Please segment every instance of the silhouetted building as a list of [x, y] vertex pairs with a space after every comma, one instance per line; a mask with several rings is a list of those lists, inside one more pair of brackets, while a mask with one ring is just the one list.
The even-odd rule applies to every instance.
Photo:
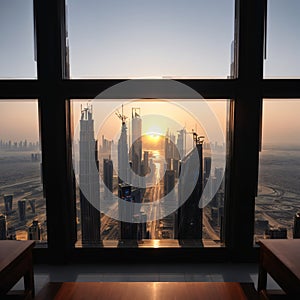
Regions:
[[175, 185], [175, 171], [173, 170], [167, 170], [165, 171], [164, 180], [164, 195], [166, 195], [171, 192]]
[[103, 159], [103, 181], [105, 185], [108, 190], [104, 190], [104, 200], [107, 200], [112, 199], [113, 185], [113, 161], [110, 159]]
[[[178, 210], [178, 240], [202, 240], [202, 224], [203, 212], [201, 208], [199, 208], [199, 202], [201, 197], [203, 186], [203, 154], [202, 143], [197, 142], [196, 146], [181, 162], [180, 170], [179, 187], [179, 199], [181, 204], [184, 200], [186, 200], [182, 198], [185, 197], [185, 187], [191, 184], [191, 178], [193, 178], [198, 174], [197, 180], [192, 192], [188, 198], [181, 206]], [[191, 163], [190, 159], [192, 159], [193, 155], [198, 155], [199, 163], [199, 169]]]
[[37, 220], [33, 220], [32, 224], [28, 227], [28, 240], [40, 240], [41, 238], [41, 231], [40, 226]]
[[[140, 176], [143, 175], [142, 172], [142, 120], [140, 116], [140, 108], [132, 108], [132, 140], [131, 153], [132, 169], [136, 174]], [[141, 181], [139, 177], [133, 177], [132, 182], [133, 186], [140, 186]]]
[[205, 157], [204, 160], [204, 183], [205, 185], [210, 175], [211, 171], [211, 157]]
[[85, 245], [98, 245], [100, 242], [100, 213], [99, 209], [100, 201], [99, 168], [97, 144], [94, 138], [94, 121], [92, 117], [92, 111], [91, 107], [87, 107], [81, 111], [80, 130], [80, 139], [79, 143], [80, 147], [79, 177], [80, 193], [81, 222], [82, 244]]
[[285, 228], [280, 227], [277, 229], [269, 229], [265, 230], [265, 238], [274, 239], [287, 239], [287, 229]]
[[125, 117], [124, 115], [120, 115], [121, 121], [122, 119], [122, 124], [120, 137], [118, 141], [118, 182], [121, 183], [123, 182], [128, 184], [130, 182], [129, 169], [129, 157], [128, 152], [127, 133], [127, 129], [125, 121]]
[[5, 214], [7, 215], [11, 213], [12, 211], [13, 199], [13, 195], [11, 194], [6, 194], [8, 195], [4, 195], [4, 200], [5, 210]]
[[176, 171], [175, 172], [175, 177], [177, 178], [179, 174], [179, 160], [177, 159], [173, 159], [172, 162], [172, 170]]
[[[137, 223], [133, 223], [134, 220], [133, 215], [134, 217], [133, 205], [127, 205], [128, 203], [132, 203], [134, 202], [134, 198], [132, 194], [132, 186], [128, 184], [122, 183], [119, 186], [118, 194], [120, 199], [119, 198], [119, 203], [118, 207], [119, 209], [120, 229], [120, 240], [137, 240]], [[121, 220], [127, 220], [131, 222], [129, 222], [123, 221]]]
[[173, 141], [172, 142], [172, 138], [171, 134], [167, 133], [165, 137], [165, 159], [167, 163], [167, 169], [171, 169], [171, 159], [175, 158], [174, 157], [174, 152], [175, 152], [174, 148], [176, 148]]
[[143, 170], [142, 175], [144, 175], [145, 176], [148, 172], [149, 174], [149, 153], [148, 151], [144, 151], [143, 167]]
[[24, 199], [18, 201], [18, 207], [19, 221], [21, 222], [25, 222], [26, 220], [26, 200]]
[[267, 231], [265, 230], [269, 230], [269, 221], [267, 220], [262, 219], [259, 219], [255, 220], [255, 225], [256, 233], [259, 234], [263, 234]]
[[29, 202], [33, 215], [34, 213], [35, 215], [36, 210], [35, 209], [36, 200], [35, 199], [31, 199], [27, 201]]
[[6, 223], [6, 216], [2, 214], [0, 214], [0, 240], [5, 240], [7, 236]]
[[177, 143], [177, 147], [179, 154], [180, 157], [176, 158], [179, 159], [179, 160], [184, 158], [186, 154], [186, 130], [185, 128], [179, 131], [178, 130]]
[[294, 223], [293, 234], [293, 238], [300, 238], [300, 214], [298, 211], [294, 217]]

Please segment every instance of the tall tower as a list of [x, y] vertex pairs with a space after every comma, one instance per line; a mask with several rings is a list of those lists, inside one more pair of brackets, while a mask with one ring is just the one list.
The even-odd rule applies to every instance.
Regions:
[[92, 117], [92, 106], [88, 106], [81, 111], [80, 130], [80, 139], [79, 143], [80, 153], [79, 171], [80, 195], [81, 217], [82, 245], [95, 245], [100, 244], [100, 213], [99, 209], [100, 201], [99, 166], [97, 146], [97, 142], [94, 137], [94, 121]]
[[108, 200], [112, 199], [112, 194], [108, 191], [113, 192], [113, 161], [110, 159], [103, 159], [103, 181], [105, 185], [108, 190], [105, 189], [104, 192], [104, 200]]
[[166, 195], [174, 188], [175, 184], [175, 171], [173, 170], [166, 170], [164, 177], [164, 195]]
[[178, 131], [177, 142], [177, 147], [180, 157], [179, 159], [182, 159], [186, 154], [186, 129], [184, 128]]
[[132, 167], [133, 171], [137, 174], [141, 176], [141, 170], [142, 150], [142, 141], [141, 137], [142, 133], [142, 121], [140, 115], [140, 108], [132, 108], [132, 149], [131, 153]]
[[206, 184], [206, 182], [207, 182], [211, 172], [211, 157], [205, 157], [204, 160], [204, 184]]
[[8, 195], [4, 195], [4, 200], [5, 210], [5, 214], [7, 215], [11, 213], [12, 211], [13, 199], [13, 195], [11, 194], [6, 194]]
[[134, 198], [132, 194], [132, 186], [125, 183], [121, 183], [123, 184], [119, 184], [119, 188], [118, 192], [119, 198], [119, 203], [118, 207], [119, 209], [120, 229], [120, 239], [121, 241], [128, 240], [136, 240], [137, 238], [137, 224], [132, 222], [121, 221], [125, 219], [125, 218], [133, 221], [133, 214], [134, 216], [133, 206], [128, 206], [127, 207], [126, 202], [131, 203], [129, 202], [134, 203]]
[[122, 122], [121, 133], [120, 137], [118, 141], [118, 181], [119, 183], [126, 182], [124, 183], [129, 183], [129, 158], [128, 153], [127, 132], [127, 127], [125, 122], [126, 118], [126, 115], [125, 117], [122, 110], [122, 114], [118, 113], [117, 112], [117, 116], [121, 119]]
[[[202, 228], [203, 210], [199, 207], [199, 203], [201, 196], [203, 188], [203, 146], [202, 142], [198, 136], [194, 132], [194, 139], [196, 143], [196, 147], [182, 160], [181, 165], [181, 171], [179, 183], [179, 187], [180, 193], [179, 197], [182, 198], [182, 191], [184, 191], [184, 187], [189, 184], [192, 176], [195, 176], [194, 171], [198, 171], [198, 177], [194, 189], [189, 197], [178, 210], [178, 240], [202, 240]], [[187, 167], [189, 164], [188, 160], [191, 159], [192, 155], [198, 155], [199, 163], [199, 170], [194, 169], [190, 171]], [[184, 199], [179, 199], [183, 202]]]
[[25, 222], [26, 220], [26, 200], [24, 199], [18, 201], [18, 205], [19, 221], [21, 222]]

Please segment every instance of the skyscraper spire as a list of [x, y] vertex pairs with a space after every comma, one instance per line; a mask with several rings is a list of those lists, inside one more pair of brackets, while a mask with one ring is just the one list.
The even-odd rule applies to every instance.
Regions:
[[122, 114], [120, 114], [117, 110], [116, 114], [121, 120], [122, 121], [120, 138], [119, 137], [118, 144], [118, 171], [119, 183], [126, 182], [124, 183], [129, 183], [129, 158], [128, 153], [127, 132], [127, 127], [125, 121], [127, 117], [123, 114], [123, 105], [122, 108]]

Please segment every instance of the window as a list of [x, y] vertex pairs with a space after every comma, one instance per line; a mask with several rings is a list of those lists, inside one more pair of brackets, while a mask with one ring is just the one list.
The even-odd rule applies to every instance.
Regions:
[[0, 148], [1, 158], [0, 162], [1, 166], [0, 170], [1, 212], [1, 239], [34, 240], [40, 246], [45, 246], [47, 241], [46, 204], [43, 194], [41, 170], [41, 151], [39, 139], [37, 100], [0, 101], [0, 115], [1, 131]]
[[[224, 241], [224, 197], [226, 157], [225, 158], [226, 145], [225, 141], [227, 100], [212, 100], [206, 101], [202, 99], [166, 100], [162, 99], [150, 100], [123, 100], [95, 99], [84, 101], [72, 101], [74, 126], [73, 151], [73, 164], [78, 186], [76, 202], [78, 239], [77, 245], [86, 247], [95, 244], [106, 247], [117, 247], [121, 245], [129, 247], [196, 247], [221, 246]], [[122, 211], [122, 201], [131, 202], [127, 211]], [[131, 195], [123, 196], [126, 186]], [[195, 142], [195, 136], [199, 136], [199, 140]], [[193, 179], [195, 171], [198, 175]], [[195, 225], [190, 225], [192, 219]], [[195, 156], [196, 148], [199, 153]], [[199, 188], [198, 194], [194, 190]]]
[[125, 1], [116, 0], [110, 1], [81, 1], [67, 0], [68, 16], [68, 35], [70, 50], [71, 78], [124, 78], [128, 79], [139, 78], [225, 78], [230, 75], [230, 66], [231, 44], [234, 38], [234, 0], [171, 1], [146, 0], [140, 1], [135, 0]]
[[274, 100], [266, 99], [263, 106], [263, 129], [262, 150], [260, 154], [260, 167], [258, 187], [258, 196], [256, 199], [256, 216], [255, 229], [256, 239], [261, 238], [293, 238], [294, 220], [296, 214], [300, 211], [299, 194], [299, 188], [300, 170], [299, 166], [300, 160], [299, 154], [300, 146], [299, 139], [300, 125], [298, 115], [300, 107], [300, 101], [297, 99], [287, 100], [278, 99]]
[[300, 5], [299, 1], [295, 0], [282, 1], [278, 0], [269, 0], [268, 3], [267, 32], [267, 56], [265, 62], [265, 70], [264, 72], [265, 78], [299, 78], [300, 56], [299, 57], [300, 47], [299, 37], [300, 31], [300, 22], [298, 17], [300, 10]]
[[0, 53], [1, 53], [0, 60], [0, 78], [2, 79], [23, 78], [21, 79], [36, 78], [36, 69], [34, 47], [34, 36], [33, 13], [33, 0], [2, 0], [0, 6], [0, 34], [1, 38]]
[[[256, 217], [261, 220], [263, 194], [257, 197], [260, 138], [260, 123], [264, 124], [263, 149], [261, 153], [259, 192], [261, 186], [268, 184], [267, 174], [263, 172], [269, 157], [265, 156], [267, 119], [261, 117], [262, 99], [275, 99], [287, 107], [290, 99], [300, 99], [299, 80], [281, 79], [264, 79], [263, 68], [264, 0], [235, 0], [233, 17], [233, 1], [190, 1], [186, 2], [172, 1], [170, 13], [162, 22], [172, 22], [173, 27], [153, 27], [153, 35], [148, 34], [150, 47], [142, 37], [134, 34], [138, 27], [152, 31], [147, 22], [140, 22], [135, 28], [131, 17], [135, 11], [139, 18], [144, 10], [132, 0], [127, 6], [132, 10], [127, 14], [122, 0], [112, 8], [110, 1], [84, 1], [68, 1], [67, 32], [65, 19], [65, 1], [34, 1], [36, 38], [37, 80], [22, 80], [18, 78], [36, 77], [30, 74], [23, 74], [21, 65], [7, 59], [7, 50], [1, 53], [1, 61], [12, 66], [0, 69], [5, 73], [0, 81], [0, 105], [8, 109], [15, 99], [34, 100], [35, 106], [38, 102], [42, 154], [43, 191], [47, 205], [47, 249], [40, 249], [34, 253], [45, 261], [49, 254], [55, 261], [120, 260], [128, 262], [133, 259], [142, 261], [146, 257], [150, 260], [172, 258], [177, 261], [248, 260], [257, 256], [257, 248], [252, 246]], [[226, 149], [225, 182], [218, 194], [224, 189], [224, 217], [222, 221], [217, 217], [216, 203], [222, 204], [222, 198], [203, 209], [204, 218], [202, 236], [207, 235], [208, 223], [217, 234], [217, 238], [211, 238], [209, 247], [163, 247], [126, 247], [120, 243], [114, 250], [114, 240], [109, 240], [112, 229], [101, 214], [96, 224], [105, 238], [102, 247], [85, 244], [83, 239], [80, 194], [75, 195], [76, 185], [73, 160], [76, 156], [74, 150], [80, 146], [75, 124], [89, 111], [89, 99], [101, 104], [101, 112], [106, 112], [106, 120], [118, 124], [113, 131], [98, 135], [98, 128], [94, 127], [94, 140], [89, 149], [90, 157], [99, 150], [100, 194], [105, 194], [101, 180], [105, 164], [108, 176], [113, 167], [112, 190], [119, 194], [114, 160], [112, 167], [108, 156], [100, 151], [119, 140], [118, 135], [110, 136], [113, 132], [120, 132], [122, 125], [116, 116], [132, 116], [132, 108], [141, 108], [140, 116], [146, 116], [148, 112], [143, 106], [162, 99], [181, 104], [191, 100], [198, 104], [199, 97], [191, 97], [172, 88], [167, 96], [162, 97], [159, 88], [169, 80], [193, 89], [210, 104], [220, 106], [221, 116], [220, 121], [226, 144], [209, 138], [209, 146], [202, 144], [205, 150], [221, 147]], [[270, 31], [265, 76], [297, 76], [289, 67], [297, 65], [293, 56], [293, 64], [285, 63], [285, 74], [271, 70], [272, 48], [272, 27]], [[135, 77], [147, 79], [138, 81], [143, 87], [148, 84], [149, 89], [126, 90], [131, 95], [126, 95], [118, 89], [110, 95], [107, 91]], [[158, 229], [158, 241], [171, 240], [166, 220], [159, 224], [146, 224], [146, 233]], [[147, 149], [149, 162], [150, 151], [154, 152], [143, 139], [128, 147], [128, 157], [143, 145], [141, 163], [147, 161]], [[128, 29], [130, 38], [145, 42], [139, 51], [135, 46], [133, 55], [131, 44], [124, 46], [124, 33]], [[161, 20], [160, 15], [164, 10], [155, 10], [157, 1], [147, 1], [146, 5], [153, 18]], [[126, 23], [130, 28], [123, 26], [104, 26], [94, 21], [104, 22], [105, 18], [121, 22], [127, 17]], [[160, 34], [167, 34], [174, 28], [176, 37], [169, 34], [165, 43], [158, 44], [157, 39]], [[166, 186], [173, 182], [174, 160], [167, 175]], [[23, 22], [21, 18], [13, 18], [21, 21], [1, 29], [10, 31]], [[166, 58], [161, 53], [170, 54], [170, 46], [182, 49]], [[92, 114], [95, 123], [104, 121], [103, 116], [97, 119], [95, 104]], [[208, 170], [210, 165], [209, 156], [203, 158], [203, 169]], [[126, 99], [136, 99], [138, 107], [129, 107]], [[219, 171], [211, 166], [210, 171], [214, 178], [219, 178]], [[154, 54], [158, 63], [152, 63], [149, 68], [145, 65]], [[126, 187], [119, 192], [126, 201], [129, 191]], [[187, 111], [193, 115], [201, 111], [198, 107]], [[183, 13], [182, 23], [177, 22], [177, 12]], [[32, 37], [25, 35], [26, 43], [33, 45]], [[268, 112], [268, 100], [264, 100], [263, 111]], [[174, 45], [174, 41], [182, 40], [183, 35], [187, 42]], [[160, 51], [148, 51], [155, 43]], [[160, 134], [165, 141], [169, 138], [165, 131]], [[13, 52], [21, 48], [5, 45]], [[127, 125], [127, 132], [131, 132], [132, 120]], [[113, 103], [118, 103], [114, 110], [107, 107]], [[97, 29], [98, 36], [94, 36], [93, 24]], [[272, 25], [272, 11], [267, 24]], [[197, 124], [197, 137], [202, 135]], [[67, 76], [68, 70], [69, 60], [71, 76]], [[7, 140], [0, 131], [0, 139]], [[19, 118], [17, 124], [24, 129]], [[225, 227], [221, 235], [221, 222]], [[208, 16], [209, 22], [201, 23]], [[295, 34], [295, 49], [298, 38]], [[110, 188], [109, 179], [104, 179]], [[224, 243], [219, 238], [223, 233]], [[196, 127], [189, 126], [189, 132]], [[139, 232], [145, 233], [144, 226]], [[164, 181], [160, 189], [165, 187]]]

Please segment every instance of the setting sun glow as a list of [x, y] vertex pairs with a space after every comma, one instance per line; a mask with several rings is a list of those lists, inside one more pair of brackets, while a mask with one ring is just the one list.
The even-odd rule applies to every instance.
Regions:
[[154, 133], [150, 132], [152, 133], [147, 133], [147, 137], [153, 142], [156, 142], [160, 139], [160, 135], [156, 133]]

